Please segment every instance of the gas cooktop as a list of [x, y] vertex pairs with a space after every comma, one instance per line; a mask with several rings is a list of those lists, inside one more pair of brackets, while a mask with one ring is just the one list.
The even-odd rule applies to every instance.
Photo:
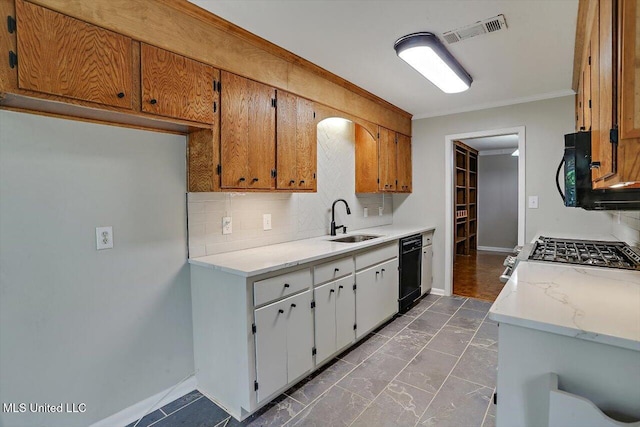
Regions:
[[623, 242], [607, 241], [597, 241], [562, 239], [541, 236], [535, 243], [528, 259], [532, 260], [573, 264], [634, 270], [640, 271], [640, 254], [632, 248]]

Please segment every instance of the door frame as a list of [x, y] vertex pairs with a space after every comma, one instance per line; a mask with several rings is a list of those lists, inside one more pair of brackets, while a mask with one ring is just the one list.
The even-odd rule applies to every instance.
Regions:
[[518, 161], [518, 245], [523, 245], [525, 240], [526, 216], [525, 153], [525, 126], [514, 127], [447, 135], [445, 137], [445, 228], [446, 232], [445, 239], [445, 261], [444, 284], [444, 295], [448, 296], [452, 295], [453, 287], [454, 240], [453, 225], [454, 202], [453, 194], [454, 172], [454, 141], [464, 139], [495, 136], [514, 134], [518, 134], [518, 148], [519, 152]]

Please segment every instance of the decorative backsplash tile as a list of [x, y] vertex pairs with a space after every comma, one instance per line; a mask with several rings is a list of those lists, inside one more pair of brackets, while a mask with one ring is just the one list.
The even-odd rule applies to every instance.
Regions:
[[630, 244], [640, 247], [640, 211], [621, 211], [612, 213], [613, 229], [613, 235], [622, 240]]
[[[393, 223], [392, 197], [379, 194], [355, 194], [355, 152], [353, 123], [342, 119], [326, 119], [318, 125], [318, 192], [312, 193], [188, 193], [189, 257], [196, 257], [330, 234], [331, 206], [335, 199], [344, 198], [349, 204], [352, 214], [347, 216], [343, 203], [336, 206], [336, 224], [346, 224], [349, 231]], [[232, 217], [232, 234], [222, 235], [222, 219], [225, 215]], [[272, 230], [263, 231], [263, 214], [272, 214]], [[378, 208], [383, 206], [383, 215], [378, 215]], [[363, 213], [366, 206], [369, 215], [366, 219]]]

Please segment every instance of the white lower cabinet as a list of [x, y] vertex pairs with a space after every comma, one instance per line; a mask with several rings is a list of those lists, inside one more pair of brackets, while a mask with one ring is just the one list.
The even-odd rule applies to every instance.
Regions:
[[299, 294], [255, 310], [255, 321], [256, 329], [255, 336], [256, 354], [257, 402], [261, 401], [297, 378], [310, 371], [313, 366], [312, 352], [313, 342], [313, 320], [311, 310], [311, 289]]
[[353, 274], [341, 279], [314, 288], [315, 312], [315, 332], [316, 364], [320, 364], [339, 350], [344, 348], [354, 341], [355, 337], [354, 325], [355, 321], [355, 292], [353, 288], [354, 281]]
[[357, 339], [369, 332], [383, 320], [392, 317], [398, 310], [399, 287], [398, 264], [398, 259], [396, 258], [368, 268], [356, 273], [356, 322], [357, 326], [356, 333]]

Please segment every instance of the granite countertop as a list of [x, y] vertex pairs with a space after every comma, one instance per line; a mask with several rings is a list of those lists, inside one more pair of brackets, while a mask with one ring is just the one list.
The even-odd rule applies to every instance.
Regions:
[[[344, 235], [340, 232], [338, 236], [323, 236], [254, 248], [188, 259], [190, 264], [219, 270], [241, 276], [248, 277], [279, 270], [285, 268], [343, 254], [397, 240], [411, 235], [435, 230], [435, 227], [425, 226], [409, 226], [390, 225], [357, 230]], [[345, 236], [359, 234], [368, 234], [381, 236], [377, 238], [358, 243], [338, 243], [329, 240]]]
[[640, 272], [628, 270], [578, 266], [554, 263], [530, 262], [520, 262], [490, 310], [489, 317], [496, 321], [620, 347], [640, 352]]

